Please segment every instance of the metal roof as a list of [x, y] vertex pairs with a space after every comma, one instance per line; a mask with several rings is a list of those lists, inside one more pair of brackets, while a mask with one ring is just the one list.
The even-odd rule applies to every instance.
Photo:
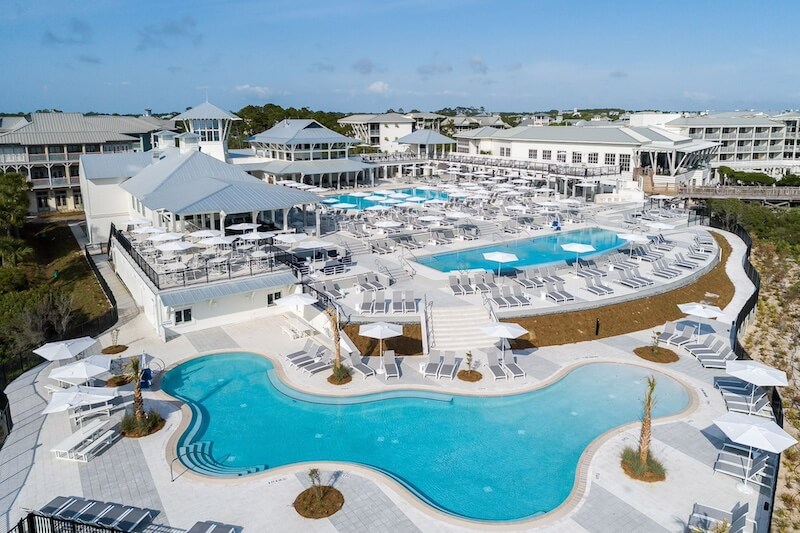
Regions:
[[398, 139], [397, 143], [405, 144], [426, 145], [456, 144], [456, 141], [446, 136], [431, 130], [420, 129]]
[[415, 119], [434, 119], [445, 118], [445, 116], [439, 114], [428, 112], [414, 112], [406, 114], [407, 116]]
[[690, 127], [712, 127], [716, 126], [723, 127], [768, 127], [785, 126], [781, 122], [765, 116], [731, 116], [727, 114], [721, 116], [715, 115], [711, 115], [679, 118], [665, 123], [671, 127], [681, 126]]
[[489, 115], [471, 116], [455, 115], [457, 116], [448, 117], [444, 122], [449, 122], [456, 126], [461, 126], [478, 125], [479, 127], [486, 126], [493, 126], [501, 128], [507, 128], [509, 127], [502, 119], [499, 115]]
[[248, 163], [236, 166], [245, 167], [249, 170], [258, 170], [266, 172], [273, 175], [282, 175], [299, 174], [304, 175], [325, 174], [330, 173], [334, 174], [348, 172], [356, 172], [375, 167], [375, 165], [356, 159], [333, 159], [329, 160], [293, 161], [276, 160], [257, 163]]
[[642, 139], [626, 131], [627, 128], [617, 127], [595, 127], [591, 128], [572, 126], [546, 127], [520, 126], [505, 130], [493, 128], [483, 128], [469, 132], [459, 133], [455, 137], [478, 138], [492, 138], [500, 140], [524, 140], [544, 142], [556, 142], [602, 144], [619, 144], [634, 145], [641, 144]]
[[221, 282], [183, 289], [170, 290], [159, 294], [163, 305], [170, 307], [177, 307], [260, 290], [294, 285], [298, 283], [297, 279], [291, 272], [281, 272], [273, 274], [264, 275], [238, 280]]
[[317, 144], [334, 143], [357, 144], [362, 141], [353, 138], [347, 137], [325, 127], [315, 120], [307, 119], [287, 119], [280, 122], [271, 128], [246, 140], [248, 142], [255, 143], [289, 145], [306, 144]]
[[82, 175], [88, 180], [112, 178], [128, 178], [134, 176], [147, 166], [153, 163], [153, 154], [150, 152], [128, 152], [130, 153], [106, 154], [90, 154], [81, 156], [80, 161], [82, 168]]
[[5, 117], [0, 117], [0, 132], [5, 132], [17, 129], [24, 126], [28, 123], [24, 116], [9, 116]]
[[373, 124], [388, 123], [414, 123], [413, 119], [398, 113], [386, 113], [382, 114], [357, 114], [348, 116], [338, 120], [339, 124], [346, 123], [369, 123]]
[[311, 193], [281, 186], [268, 184], [248, 174], [241, 169], [201, 152], [192, 151], [182, 154], [168, 156], [146, 167], [140, 172], [122, 184], [122, 188], [137, 198], [150, 210], [162, 209], [181, 215], [215, 212], [236, 213], [290, 208], [295, 205], [320, 202], [319, 197]]
[[173, 121], [177, 121], [197, 119], [216, 119], [231, 120], [235, 121], [242, 120], [241, 118], [218, 107], [208, 102], [204, 102], [180, 114], [172, 119]]
[[31, 113], [31, 122], [0, 136], [0, 144], [42, 145], [47, 144], [98, 144], [109, 142], [139, 141], [136, 137], [125, 134], [137, 135], [144, 134], [159, 129], [159, 127], [137, 117], [96, 115], [86, 116], [80, 113], [52, 113]]

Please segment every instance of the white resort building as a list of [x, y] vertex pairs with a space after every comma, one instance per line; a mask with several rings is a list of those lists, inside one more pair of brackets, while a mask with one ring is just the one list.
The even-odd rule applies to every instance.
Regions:
[[398, 113], [371, 114], [358, 114], [342, 118], [337, 122], [343, 126], [349, 126], [354, 136], [361, 140], [363, 144], [377, 148], [382, 152], [395, 152], [402, 151], [403, 147], [398, 143], [398, 139], [409, 134], [414, 130], [418, 120]]

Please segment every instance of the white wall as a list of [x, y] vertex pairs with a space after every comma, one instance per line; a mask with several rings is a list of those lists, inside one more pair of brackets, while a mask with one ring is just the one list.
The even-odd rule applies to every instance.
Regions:
[[108, 238], [110, 225], [113, 221], [118, 227], [125, 224], [129, 217], [129, 195], [119, 185], [126, 180], [122, 178], [115, 178], [91, 180], [86, 180], [81, 166], [80, 175], [80, 185], [84, 210], [87, 223], [87, 232], [91, 243], [105, 242]]
[[657, 126], [664, 127], [667, 122], [677, 119], [682, 117], [680, 113], [667, 113], [645, 112], [640, 113], [633, 113], [630, 118], [630, 127], [638, 127]]
[[400, 138], [411, 133], [412, 133], [413, 123], [381, 123], [379, 128], [380, 136], [380, 150], [386, 152], [401, 152], [406, 150], [406, 145], [401, 145], [396, 141]]

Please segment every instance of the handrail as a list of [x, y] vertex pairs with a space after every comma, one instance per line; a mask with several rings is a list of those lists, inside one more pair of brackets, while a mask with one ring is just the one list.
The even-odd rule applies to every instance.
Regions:
[[386, 275], [392, 283], [396, 281], [387, 267], [383, 263], [383, 262], [376, 258], [374, 262], [377, 267], [378, 267], [378, 271]]
[[433, 301], [428, 302], [426, 293], [423, 293], [423, 316], [425, 323], [427, 344], [429, 350], [435, 346], [435, 335], [433, 327], [432, 313]]

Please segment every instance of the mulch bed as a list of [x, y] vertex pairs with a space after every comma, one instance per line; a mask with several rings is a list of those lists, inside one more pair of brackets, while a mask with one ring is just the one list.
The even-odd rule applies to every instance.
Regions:
[[[384, 350], [394, 350], [396, 355], [418, 355], [422, 353], [421, 328], [419, 324], [403, 324], [403, 336], [383, 340]], [[380, 340], [360, 336], [358, 332], [361, 324], [346, 324], [343, 329], [348, 336], [354, 343], [362, 355], [367, 356], [380, 356]]]
[[166, 420], [162, 419], [150, 431], [144, 432], [138, 430], [127, 432], [120, 431], [122, 435], [127, 438], [140, 438], [148, 436], [158, 432], [165, 426]]
[[476, 370], [461, 370], [457, 373], [457, 377], [461, 380], [467, 382], [478, 382], [483, 378], [482, 373]]
[[318, 498], [317, 488], [311, 487], [300, 493], [294, 501], [293, 506], [298, 514], [306, 518], [318, 519], [328, 517], [334, 514], [340, 510], [344, 503], [344, 498], [341, 492], [334, 487], [326, 486], [319, 487], [323, 493], [322, 498]]
[[119, 376], [114, 376], [106, 380], [106, 387], [118, 387], [126, 385], [132, 382], [132, 377], [129, 375], [117, 375]]
[[[511, 348], [519, 350], [542, 346], [559, 345], [599, 339], [653, 328], [686, 317], [676, 306], [681, 303], [704, 300], [723, 309], [732, 299], [735, 289], [725, 271], [725, 263], [732, 249], [724, 238], [712, 232], [713, 236], [722, 250], [722, 259], [713, 269], [691, 284], [665, 293], [628, 302], [614, 304], [595, 309], [530, 317], [516, 318], [507, 322], [516, 322], [530, 332], [528, 338], [510, 340]], [[597, 319], [601, 321], [599, 335], [594, 334]]]
[[342, 379], [340, 380], [336, 380], [336, 379], [332, 373], [327, 379], [328, 383], [329, 383], [333, 385], [344, 385], [350, 383], [352, 380], [352, 375], [349, 375], [349, 374]]
[[622, 468], [626, 475], [633, 479], [649, 483], [659, 482], [665, 480], [665, 475], [663, 474], [646, 471], [642, 473], [638, 473], [629, 465], [624, 460], [621, 463]]
[[122, 345], [116, 344], [118, 345], [111, 345], [102, 349], [100, 353], [107, 355], [112, 355], [124, 352], [128, 349], [128, 345]]
[[643, 346], [634, 349], [634, 353], [641, 358], [652, 362], [661, 363], [672, 363], [679, 360], [679, 356], [673, 351], [669, 349], [661, 347]]

